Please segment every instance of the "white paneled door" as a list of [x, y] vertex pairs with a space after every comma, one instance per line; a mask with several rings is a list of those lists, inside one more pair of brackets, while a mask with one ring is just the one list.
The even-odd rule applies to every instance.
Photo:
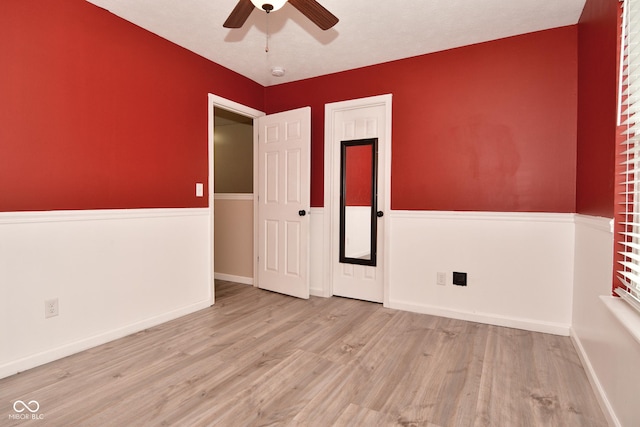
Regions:
[[258, 118], [258, 174], [258, 287], [264, 289], [302, 298], [309, 298], [309, 235], [310, 183], [310, 106], [299, 109], [266, 116]]
[[331, 251], [332, 289], [334, 295], [376, 302], [384, 302], [384, 241], [384, 217], [377, 218], [377, 262], [375, 266], [341, 263], [338, 256], [339, 251], [340, 193], [341, 189], [340, 172], [340, 149], [342, 141], [351, 141], [361, 139], [378, 138], [377, 162], [378, 166], [377, 205], [376, 210], [384, 214], [388, 207], [386, 159], [390, 145], [391, 96], [384, 96], [327, 104], [325, 113], [329, 124], [325, 131], [331, 136], [325, 140], [325, 144], [330, 144], [325, 153], [332, 157], [328, 193], [329, 199], [325, 199], [325, 205], [330, 206], [331, 224]]

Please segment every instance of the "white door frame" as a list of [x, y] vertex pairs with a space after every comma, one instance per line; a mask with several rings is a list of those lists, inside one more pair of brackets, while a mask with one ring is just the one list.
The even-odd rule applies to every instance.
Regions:
[[[257, 118], [266, 115], [263, 112], [210, 93], [208, 95], [208, 198], [209, 226], [210, 230], [209, 235], [209, 242], [211, 266], [210, 276], [211, 292], [211, 304], [213, 305], [215, 301], [215, 281], [214, 277], [215, 273], [214, 250], [214, 108], [217, 107], [254, 119], [253, 134], [253, 187], [255, 195], [257, 187], [258, 172], [257, 151], [258, 146], [257, 143], [258, 127], [255, 122]], [[256, 230], [257, 224], [257, 200], [254, 196], [254, 235], [253, 272], [254, 280], [253, 287], [258, 285], [256, 260], [258, 247]]]
[[333, 296], [333, 259], [338, 257], [333, 248], [331, 236], [339, 231], [339, 224], [333, 224], [333, 209], [339, 202], [332, 199], [332, 190], [337, 183], [333, 182], [334, 178], [334, 168], [340, 166], [340, 158], [334, 158], [333, 138], [336, 112], [374, 106], [384, 105], [386, 122], [385, 139], [386, 143], [385, 150], [384, 165], [378, 165], [384, 168], [384, 204], [386, 211], [382, 219], [385, 232], [383, 241], [384, 247], [384, 256], [382, 260], [384, 290], [383, 305], [388, 306], [389, 301], [388, 280], [389, 276], [390, 238], [389, 216], [391, 209], [391, 168], [392, 146], [392, 94], [376, 96], [332, 103], [325, 105], [324, 154], [324, 197], [323, 258], [324, 270], [323, 281], [324, 285], [323, 296]]

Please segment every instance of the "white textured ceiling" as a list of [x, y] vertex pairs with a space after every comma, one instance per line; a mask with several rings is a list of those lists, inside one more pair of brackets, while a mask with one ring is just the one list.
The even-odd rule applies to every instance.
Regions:
[[[265, 52], [267, 29], [267, 18], [265, 12], [255, 9], [243, 27], [239, 29], [225, 29], [222, 25], [238, 0], [87, 0], [141, 27], [266, 86], [302, 79], [481, 42], [577, 23], [586, 0], [318, 0], [341, 21], [326, 32], [317, 28], [295, 8], [287, 4], [280, 10], [270, 14], [268, 19], [269, 37], [269, 53]], [[283, 67], [287, 73], [282, 77], [273, 77], [270, 69], [275, 66]]]

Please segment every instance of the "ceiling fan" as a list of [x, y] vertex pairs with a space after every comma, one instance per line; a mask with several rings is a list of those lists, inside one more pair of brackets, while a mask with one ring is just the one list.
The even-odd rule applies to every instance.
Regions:
[[280, 9], [287, 1], [320, 28], [325, 31], [333, 26], [340, 20], [315, 0], [239, 0], [237, 4], [223, 25], [226, 28], [240, 28], [244, 24], [255, 7], [263, 10], [267, 13]]

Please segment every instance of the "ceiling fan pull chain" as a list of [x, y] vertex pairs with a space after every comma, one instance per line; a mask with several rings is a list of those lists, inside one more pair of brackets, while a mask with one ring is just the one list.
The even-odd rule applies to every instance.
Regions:
[[269, 51], [269, 11], [267, 11], [266, 14], [266, 41], [265, 52], [268, 53]]

